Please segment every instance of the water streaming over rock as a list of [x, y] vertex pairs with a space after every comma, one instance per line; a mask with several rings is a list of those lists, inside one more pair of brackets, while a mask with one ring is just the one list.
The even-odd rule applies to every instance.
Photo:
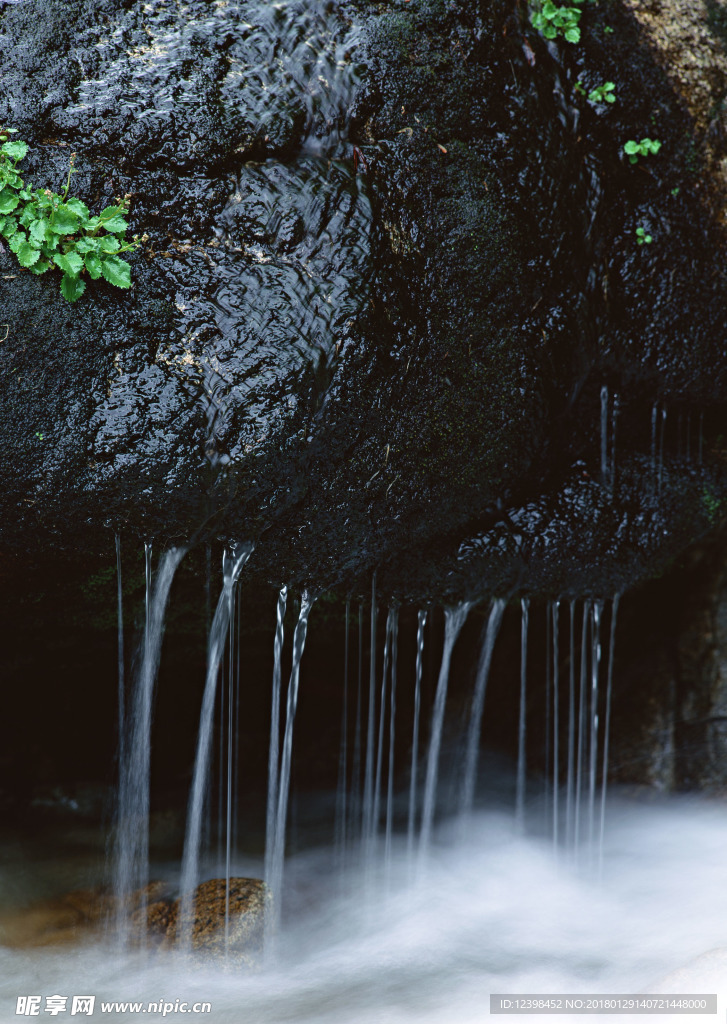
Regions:
[[464, 776], [460, 799], [460, 814], [470, 815], [474, 805], [479, 752], [481, 739], [482, 723], [487, 684], [495, 643], [499, 632], [506, 601], [497, 598], [492, 604], [483, 637], [475, 681], [475, 687], [472, 701], [465, 753]]
[[429, 852], [435, 815], [440, 752], [449, 679], [450, 665], [454, 646], [471, 607], [471, 602], [463, 602], [456, 607], [445, 609], [445, 629], [444, 644], [431, 722], [422, 810], [422, 817], [419, 844], [420, 864], [424, 863]]
[[525, 826], [525, 807], [526, 801], [527, 767], [526, 733], [527, 725], [527, 666], [528, 644], [529, 614], [529, 600], [524, 598], [521, 602], [521, 638], [520, 661], [520, 691], [518, 729], [518, 743], [515, 815], [517, 826], [522, 830]]
[[274, 937], [281, 918], [283, 890], [283, 878], [293, 742], [294, 724], [297, 706], [301, 663], [305, 647], [309, 614], [316, 597], [305, 590], [301, 596], [298, 621], [294, 630], [292, 664], [287, 694], [285, 728], [275, 804], [276, 808], [272, 846], [270, 874], [266, 879], [274, 895], [273, 911], [268, 915], [268, 935]]
[[181, 872], [181, 945], [188, 946], [191, 939], [192, 917], [192, 895], [198, 882], [204, 799], [207, 787], [217, 685], [234, 605], [234, 589], [240, 574], [254, 548], [253, 542], [245, 542], [225, 550], [223, 558], [223, 584], [210, 631], [206, 679], [202, 702], [195, 763], [188, 809], [184, 851]]
[[419, 610], [417, 619], [416, 660], [414, 691], [414, 710], [412, 732], [412, 738], [407, 836], [408, 840], [407, 848], [410, 858], [413, 857], [415, 841], [417, 818], [417, 794], [418, 760], [421, 704], [421, 685], [422, 681], [425, 628], [427, 617], [427, 610]]
[[273, 870], [273, 861], [275, 826], [279, 780], [280, 707], [281, 703], [282, 659], [284, 640], [284, 625], [287, 603], [288, 588], [284, 585], [280, 590], [277, 603], [274, 648], [274, 665], [272, 683], [272, 698], [268, 766], [265, 863], [264, 873], [266, 878], [271, 878]]
[[[151, 546], [146, 544], [146, 561], [145, 631], [140, 653], [140, 663], [135, 677], [126, 737], [121, 746], [123, 757], [121, 764], [114, 853], [113, 886], [118, 902], [117, 927], [120, 938], [125, 942], [128, 937], [127, 907], [130, 894], [148, 884], [151, 733], [154, 694], [161, 653], [166, 609], [174, 574], [185, 553], [184, 548], [171, 548], [162, 555], [153, 587], [151, 572]], [[145, 908], [141, 907], [141, 933], [143, 937]]]

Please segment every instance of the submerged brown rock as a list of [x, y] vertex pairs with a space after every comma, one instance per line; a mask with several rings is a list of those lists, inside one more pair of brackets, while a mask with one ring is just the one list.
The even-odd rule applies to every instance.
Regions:
[[[202, 883], [195, 889], [191, 935], [192, 950], [203, 955], [231, 954], [236, 963], [251, 964], [263, 948], [265, 918], [272, 901], [271, 891], [261, 879], [230, 878], [228, 907], [226, 879], [213, 879]], [[107, 921], [112, 920], [118, 909], [118, 901], [106, 888], [98, 887], [73, 892], [0, 917], [0, 944], [14, 948], [36, 948], [48, 946], [81, 944], [99, 936]], [[169, 951], [177, 947], [180, 900], [174, 899], [167, 883], [156, 881], [131, 896], [128, 903], [132, 935], [138, 936], [143, 932], [145, 920], [146, 942]], [[225, 933], [226, 913], [229, 908], [229, 922], [227, 939]]]

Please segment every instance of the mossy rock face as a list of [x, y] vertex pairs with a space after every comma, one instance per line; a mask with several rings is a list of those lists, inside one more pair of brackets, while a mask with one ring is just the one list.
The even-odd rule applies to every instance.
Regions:
[[[73, 188], [93, 208], [130, 193], [132, 229], [148, 237], [131, 259], [135, 286], [127, 295], [95, 281], [73, 308], [62, 301], [51, 275], [35, 280], [0, 252], [0, 373], [6, 398], [0, 409], [0, 545], [20, 557], [31, 546], [99, 553], [112, 529], [168, 542], [257, 538], [249, 570], [261, 580], [362, 590], [377, 566], [389, 590], [421, 600], [514, 588], [551, 594], [575, 559], [571, 537], [578, 532], [579, 587], [601, 590], [659, 571], [666, 558], [708, 528], [724, 496], [721, 405], [727, 374], [724, 245], [711, 220], [708, 189], [687, 189], [682, 168], [690, 143], [690, 121], [627, 12], [610, 4], [584, 11], [582, 44], [546, 48], [513, 0], [268, 5], [248, 0], [243, 21], [235, 8], [192, 0], [183, 11], [163, 0], [141, 6], [106, 0], [73, 0], [60, 15], [40, 0], [0, 8], [4, 85], [0, 113], [32, 146], [24, 171], [36, 186], [60, 187], [71, 150], [78, 153]], [[658, 112], [663, 149], [647, 169], [626, 166], [619, 154], [649, 109]], [[573, 89], [576, 79], [597, 85], [615, 59], [620, 69], [616, 109], [600, 110]], [[662, 443], [659, 425], [660, 490], [653, 489], [652, 413], [672, 409]], [[659, 497], [662, 543], [644, 526]], [[637, 247], [633, 228], [642, 222], [654, 236], [653, 245]], [[601, 394], [606, 387], [606, 473], [603, 480]], [[602, 486], [599, 500], [573, 483]], [[708, 489], [712, 513], [698, 500]]]

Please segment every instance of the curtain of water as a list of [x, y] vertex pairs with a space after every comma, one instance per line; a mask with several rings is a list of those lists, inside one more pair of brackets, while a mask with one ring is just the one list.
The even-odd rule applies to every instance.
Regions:
[[520, 830], [524, 830], [525, 824], [526, 778], [526, 739], [527, 655], [529, 616], [529, 599], [521, 599], [521, 657], [520, 661], [521, 675], [518, 738], [518, 750], [515, 817], [517, 826]]
[[[123, 944], [129, 939], [128, 919], [129, 897], [132, 892], [143, 889], [148, 882], [151, 728], [154, 692], [160, 659], [166, 609], [171, 585], [177, 568], [185, 552], [182, 548], [171, 548], [162, 556], [153, 589], [151, 583], [151, 545], [146, 545], [147, 587], [145, 603], [145, 629], [140, 666], [136, 676], [126, 737], [122, 746], [124, 758], [121, 765], [114, 862], [114, 893], [117, 899], [117, 928]], [[141, 905], [140, 926], [142, 940], [145, 934], [145, 905]]]
[[460, 815], [467, 815], [472, 811], [476, 787], [478, 760], [485, 697], [494, 647], [499, 631], [505, 606], [505, 600], [497, 599], [492, 603], [487, 623], [483, 635], [482, 644], [477, 669], [467, 737], [464, 768], [464, 779], [461, 791], [460, 804]]
[[620, 595], [618, 594], [613, 599], [611, 613], [608, 661], [607, 688], [605, 721], [603, 747], [602, 783], [600, 813], [599, 852], [598, 858], [599, 874], [602, 872], [605, 831], [606, 801], [608, 774], [608, 763], [611, 717], [612, 690], [614, 666], [615, 638]]
[[201, 711], [196, 756], [189, 802], [184, 850], [182, 863], [180, 921], [182, 947], [189, 947], [193, 922], [192, 905], [194, 890], [198, 881], [204, 798], [207, 787], [217, 684], [234, 603], [234, 587], [254, 548], [253, 542], [246, 542], [223, 552], [223, 586], [213, 619], [209, 638], [207, 671]]
[[296, 715], [301, 662], [305, 646], [309, 614], [315, 598], [304, 590], [301, 599], [300, 611], [293, 638], [293, 654], [290, 679], [288, 685], [285, 728], [279, 778], [278, 796], [270, 876], [267, 880], [273, 894], [273, 911], [269, 916], [269, 936], [274, 935], [281, 918], [282, 900], [282, 887], [284, 863], [286, 830], [290, 783], [294, 720]]
[[414, 702], [414, 712], [412, 734], [412, 745], [408, 818], [408, 851], [410, 862], [413, 856], [415, 840], [417, 804], [418, 751], [421, 699], [421, 688], [423, 669], [423, 657], [425, 628], [427, 617], [427, 610], [420, 610], [418, 614]]
[[272, 686], [272, 700], [269, 751], [266, 826], [266, 839], [264, 877], [270, 879], [273, 868], [273, 852], [278, 790], [280, 728], [280, 708], [282, 669], [282, 657], [284, 642], [284, 625], [287, 603], [287, 586], [282, 586], [278, 594], [274, 648], [274, 664]]
[[454, 646], [471, 606], [471, 602], [462, 602], [455, 608], [445, 608], [445, 631], [443, 651], [432, 716], [422, 812], [422, 819], [420, 837], [420, 863], [426, 858], [430, 845], [436, 801], [439, 761], [451, 659]]
[[396, 699], [397, 683], [398, 637], [398, 608], [394, 607], [390, 612], [392, 616], [391, 635], [391, 670], [390, 705], [389, 754], [387, 789], [386, 821], [385, 832], [385, 866], [389, 874], [391, 869], [394, 797]]

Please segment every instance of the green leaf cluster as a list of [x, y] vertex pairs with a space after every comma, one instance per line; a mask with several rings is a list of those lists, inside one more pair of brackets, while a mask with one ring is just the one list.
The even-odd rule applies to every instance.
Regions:
[[611, 104], [616, 102], [615, 89], [615, 82], [606, 82], [601, 85], [591, 90], [588, 95], [588, 101], [596, 103], [607, 103]]
[[659, 140], [652, 140], [648, 138], [644, 138], [639, 142], [632, 140], [627, 141], [624, 145], [624, 152], [628, 155], [630, 164], [637, 164], [639, 156], [656, 155], [661, 148], [662, 144]]
[[653, 240], [651, 235], [647, 233], [646, 229], [640, 226], [636, 228], [635, 233], [637, 237], [637, 244], [640, 245], [647, 244], [651, 244]]
[[86, 289], [85, 273], [93, 280], [103, 278], [116, 287], [128, 289], [131, 284], [131, 267], [120, 255], [139, 246], [135, 235], [132, 241], [126, 240], [128, 199], [122, 199], [93, 217], [86, 205], [78, 199], [68, 197], [75, 153], [71, 157], [67, 181], [60, 195], [45, 189], [38, 189], [24, 183], [16, 166], [26, 157], [28, 148], [24, 141], [10, 139], [15, 130], [0, 127], [0, 237], [4, 238], [21, 266], [39, 276], [54, 268], [62, 272], [60, 291], [68, 302], [75, 302]]
[[579, 25], [581, 14], [580, 6], [585, 0], [571, 0], [572, 6], [567, 6], [555, 3], [554, 0], [537, 0], [536, 8], [531, 12], [530, 19], [532, 25], [547, 39], [551, 40], [561, 35], [566, 41], [573, 43], [579, 42], [581, 31]]

